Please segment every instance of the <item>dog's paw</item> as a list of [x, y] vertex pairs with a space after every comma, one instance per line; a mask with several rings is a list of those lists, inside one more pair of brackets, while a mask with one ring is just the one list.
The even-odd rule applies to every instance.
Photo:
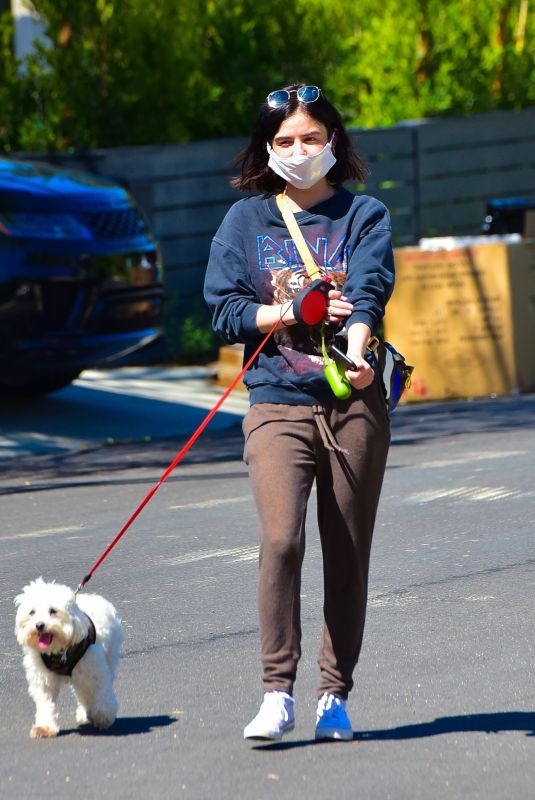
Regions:
[[76, 720], [78, 724], [85, 724], [88, 722], [88, 718], [86, 709], [82, 706], [78, 706], [76, 710]]
[[96, 728], [100, 730], [104, 730], [108, 728], [113, 724], [115, 720], [115, 716], [109, 715], [102, 711], [92, 711], [89, 717], [89, 722]]
[[48, 738], [57, 736], [59, 729], [42, 726], [34, 725], [30, 731], [30, 738]]

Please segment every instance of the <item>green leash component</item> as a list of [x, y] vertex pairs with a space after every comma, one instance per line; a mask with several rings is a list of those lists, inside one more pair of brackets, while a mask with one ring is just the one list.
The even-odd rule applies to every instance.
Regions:
[[324, 373], [331, 389], [336, 397], [343, 400], [348, 399], [351, 395], [353, 388], [343, 372], [342, 374], [338, 365], [329, 355], [326, 348], [325, 337], [325, 323], [322, 323], [321, 330], [321, 343], [322, 353], [325, 365], [324, 369]]

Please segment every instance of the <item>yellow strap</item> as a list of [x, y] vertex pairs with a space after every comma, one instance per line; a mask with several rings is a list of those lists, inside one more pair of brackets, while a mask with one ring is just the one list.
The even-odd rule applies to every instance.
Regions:
[[[293, 212], [289, 206], [284, 192], [275, 196], [276, 202], [285, 223], [292, 237], [304, 263], [305, 268], [308, 275], [311, 280], [325, 277], [313, 258], [308, 245], [300, 229]], [[380, 343], [376, 336], [371, 336], [366, 346], [369, 350], [374, 352]], [[410, 375], [408, 379], [410, 383]]]
[[323, 278], [323, 274], [313, 258], [308, 245], [300, 229], [293, 212], [289, 206], [285, 195], [282, 193], [275, 196], [277, 205], [282, 215], [283, 219], [303, 261], [307, 274], [311, 280], [319, 279]]

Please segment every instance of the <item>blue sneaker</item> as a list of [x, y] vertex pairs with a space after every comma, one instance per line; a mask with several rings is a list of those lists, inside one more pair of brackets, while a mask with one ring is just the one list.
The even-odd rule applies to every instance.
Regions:
[[342, 698], [334, 694], [325, 692], [318, 702], [315, 735], [315, 739], [331, 739], [348, 741], [353, 739], [353, 730], [346, 709], [346, 701]]
[[294, 698], [285, 692], [279, 691], [265, 692], [263, 701], [257, 716], [244, 728], [244, 739], [257, 739], [280, 740], [284, 734], [294, 729], [295, 722], [294, 717]]

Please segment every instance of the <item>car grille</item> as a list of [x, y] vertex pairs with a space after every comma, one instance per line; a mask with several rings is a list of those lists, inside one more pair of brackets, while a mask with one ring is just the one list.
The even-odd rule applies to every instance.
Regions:
[[[17, 323], [17, 317], [21, 317], [20, 323], [31, 319], [31, 327], [27, 330], [39, 335], [89, 334], [110, 335], [160, 326], [162, 291], [161, 286], [134, 287], [108, 291], [98, 291], [93, 283], [78, 281], [44, 281], [28, 284], [28, 292], [16, 298], [15, 317], [9, 324]], [[23, 328], [18, 324], [19, 332]]]
[[89, 333], [98, 334], [113, 334], [139, 330], [146, 328], [156, 327], [160, 324], [162, 297], [162, 292], [160, 288], [145, 288], [141, 289], [132, 289], [102, 294], [96, 301], [91, 314], [83, 328]]
[[140, 211], [134, 207], [125, 209], [90, 212], [84, 213], [80, 215], [81, 220], [90, 230], [95, 238], [107, 240], [114, 239], [123, 239], [132, 238], [148, 232], [147, 225]]
[[85, 288], [79, 282], [61, 281], [46, 281], [39, 284], [35, 284], [36, 298], [39, 298], [38, 303], [39, 312], [38, 325], [41, 330], [46, 331], [71, 330], [76, 324], [77, 318], [87, 301]]

